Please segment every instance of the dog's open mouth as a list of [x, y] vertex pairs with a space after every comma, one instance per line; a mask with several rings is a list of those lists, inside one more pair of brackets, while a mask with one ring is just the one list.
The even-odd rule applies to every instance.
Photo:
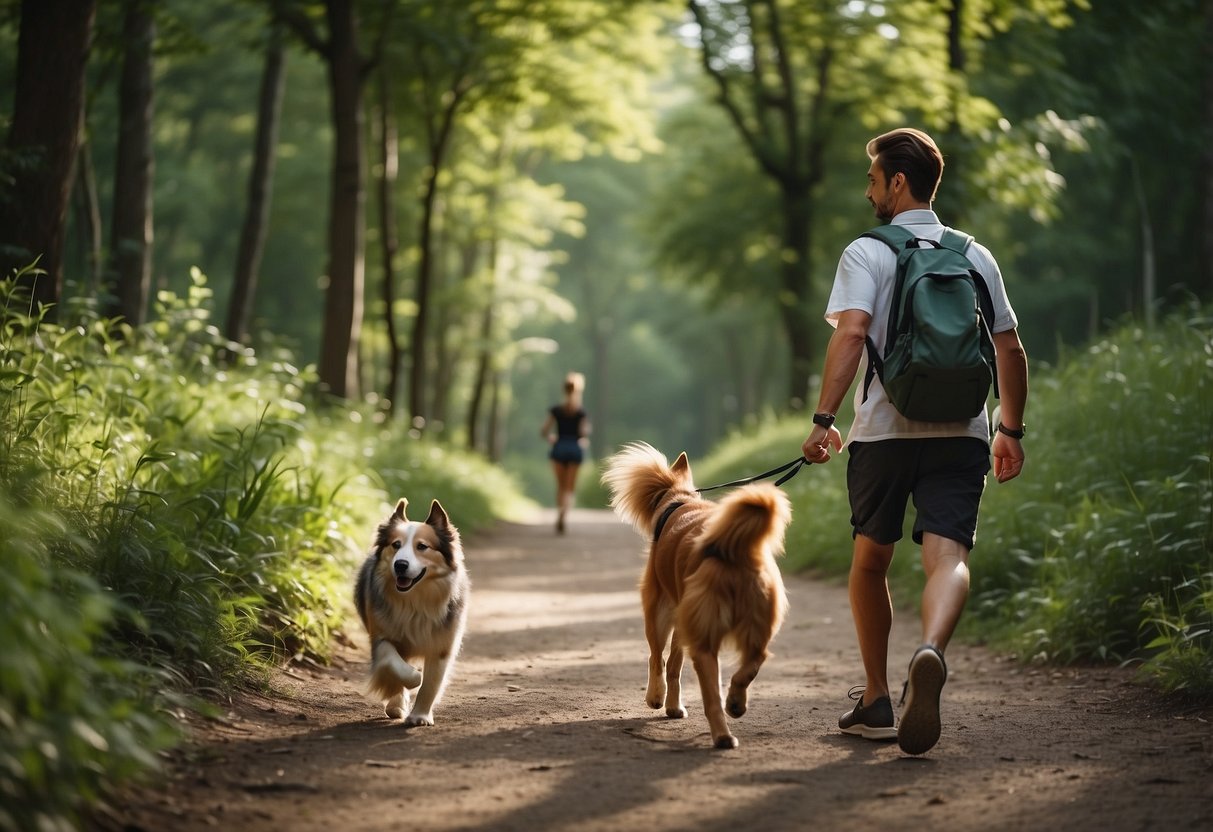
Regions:
[[423, 568], [419, 574], [411, 581], [402, 576], [397, 576], [396, 581], [396, 589], [400, 592], [407, 592], [421, 581], [426, 573], [427, 569]]

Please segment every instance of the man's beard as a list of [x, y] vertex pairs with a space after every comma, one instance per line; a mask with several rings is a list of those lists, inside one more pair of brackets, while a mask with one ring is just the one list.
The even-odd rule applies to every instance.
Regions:
[[876, 218], [882, 221], [887, 222], [891, 220], [894, 215], [892, 209], [891, 201], [887, 199], [883, 202], [879, 203], [871, 201], [875, 214]]

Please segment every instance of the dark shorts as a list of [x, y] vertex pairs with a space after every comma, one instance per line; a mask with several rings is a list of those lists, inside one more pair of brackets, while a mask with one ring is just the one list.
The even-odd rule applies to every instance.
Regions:
[[913, 530], [913, 540], [921, 545], [924, 531], [964, 543], [970, 550], [974, 547], [980, 501], [990, 467], [989, 446], [979, 439], [968, 437], [951, 438], [899, 439], [849, 444], [847, 479], [854, 535], [862, 534], [880, 544], [891, 544], [901, 539], [907, 502], [912, 496], [917, 515]]
[[578, 439], [570, 437], [559, 437], [551, 447], [549, 457], [553, 462], [579, 464], [583, 462], [583, 450]]

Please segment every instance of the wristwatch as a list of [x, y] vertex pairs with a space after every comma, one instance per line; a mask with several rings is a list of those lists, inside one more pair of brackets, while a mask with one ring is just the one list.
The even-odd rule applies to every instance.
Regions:
[[997, 426], [997, 431], [1017, 440], [1022, 440], [1026, 431], [1026, 426], [1021, 426], [1021, 428], [1017, 430], [1013, 430], [1007, 427], [1000, 421]]
[[812, 422], [817, 425], [827, 429], [827, 430], [833, 426], [836, 418], [835, 414], [818, 412], [812, 416]]

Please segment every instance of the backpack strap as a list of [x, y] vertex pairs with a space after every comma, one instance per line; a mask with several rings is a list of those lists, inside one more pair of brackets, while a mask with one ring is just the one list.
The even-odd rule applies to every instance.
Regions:
[[964, 255], [967, 260], [967, 250], [974, 240], [972, 236], [946, 226], [940, 240], [940, 244], [945, 247]]
[[904, 244], [916, 237], [906, 226], [890, 224], [885, 224], [866, 231], [860, 236], [879, 240], [884, 243], [897, 255], [904, 248]]
[[[889, 247], [895, 257], [899, 257], [907, 244], [915, 239], [915, 235], [905, 226], [889, 224], [885, 224], [869, 230], [860, 236], [879, 240]], [[870, 335], [865, 338], [867, 354], [869, 360], [864, 380], [862, 401], [866, 402], [872, 381], [878, 374], [883, 376], [883, 361]], [[894, 299], [900, 292], [900, 285], [894, 287]]]
[[[987, 336], [993, 344], [992, 325], [994, 314], [992, 297], [984, 277], [973, 264], [967, 253], [974, 240], [972, 236], [951, 228], [946, 227], [940, 244], [965, 256], [969, 261], [977, 292], [981, 324]], [[996, 362], [991, 366], [992, 386], [995, 399], [999, 398]]]

